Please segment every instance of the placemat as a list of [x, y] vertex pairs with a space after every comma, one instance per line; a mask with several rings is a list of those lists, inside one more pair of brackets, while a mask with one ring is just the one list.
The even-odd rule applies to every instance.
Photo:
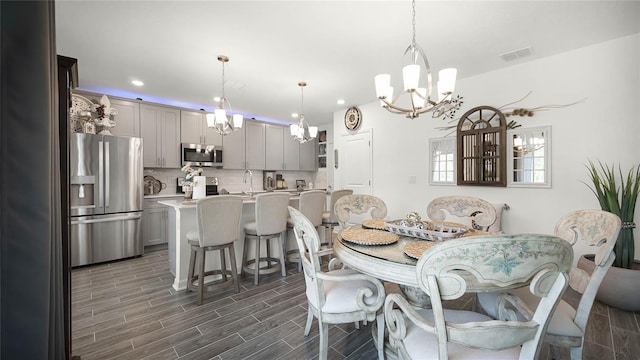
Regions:
[[415, 241], [409, 243], [404, 246], [403, 251], [407, 256], [417, 259], [419, 259], [422, 254], [430, 248], [437, 245], [440, 242], [430, 241]]
[[399, 240], [399, 236], [385, 231], [365, 229], [346, 229], [340, 233], [343, 240], [362, 245], [386, 245], [394, 243]]
[[363, 221], [362, 222], [362, 227], [368, 229], [386, 230], [385, 221], [384, 219], [368, 219]]

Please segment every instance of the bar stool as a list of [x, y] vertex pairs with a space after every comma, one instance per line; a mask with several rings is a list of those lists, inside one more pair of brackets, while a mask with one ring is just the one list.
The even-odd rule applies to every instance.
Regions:
[[[250, 273], [254, 274], [254, 284], [257, 286], [259, 282], [259, 275], [273, 273], [281, 269], [282, 276], [286, 276], [284, 238], [287, 229], [288, 207], [290, 194], [286, 192], [261, 193], [256, 196], [255, 207], [255, 221], [244, 224], [245, 240], [243, 255], [243, 259], [242, 274], [246, 273]], [[271, 248], [268, 240], [278, 239], [280, 256], [279, 259], [271, 256]], [[255, 241], [255, 255], [254, 259], [248, 259], [248, 254], [250, 241]], [[266, 257], [260, 257], [261, 240], [266, 240]], [[262, 261], [267, 263], [261, 266]]]
[[[326, 228], [325, 233], [325, 242], [323, 243], [323, 247], [332, 248], [333, 230], [334, 227], [339, 225], [337, 218], [335, 214], [335, 204], [337, 200], [344, 196], [354, 194], [352, 189], [335, 190], [331, 194], [329, 210], [322, 213], [322, 225]], [[328, 240], [326, 235], [328, 232]]]
[[[317, 229], [322, 223], [323, 211], [325, 207], [326, 192], [322, 190], [311, 190], [302, 192], [299, 197], [299, 204], [298, 209], [313, 225]], [[301, 263], [298, 250], [296, 245], [296, 249], [287, 251], [287, 259], [289, 262], [298, 263], [298, 271], [300, 272], [302, 268], [302, 263]], [[288, 240], [290, 232], [292, 235], [294, 226], [293, 222], [290, 217], [287, 222], [287, 235], [286, 239]], [[287, 241], [285, 241], [285, 249], [287, 249]]]
[[[234, 244], [238, 237], [242, 212], [243, 201], [241, 196], [221, 195], [214, 197], [204, 198], [197, 201], [196, 206], [196, 218], [198, 230], [186, 233], [186, 237], [191, 248], [187, 287], [186, 292], [198, 290], [198, 306], [203, 304], [203, 292], [205, 287], [209, 290], [224, 288], [234, 285], [236, 294], [239, 289]], [[220, 257], [220, 269], [205, 271], [206, 251], [219, 251]], [[221, 278], [205, 284], [205, 277], [219, 274]], [[225, 250], [228, 250], [231, 269], [227, 269], [225, 258]], [[199, 272], [195, 274], [196, 262], [199, 262]], [[230, 275], [231, 279], [226, 278]]]

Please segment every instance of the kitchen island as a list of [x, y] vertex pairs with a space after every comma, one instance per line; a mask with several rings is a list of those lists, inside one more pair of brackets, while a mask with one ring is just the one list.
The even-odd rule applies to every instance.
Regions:
[[[170, 264], [170, 271], [175, 276], [173, 286], [174, 290], [182, 290], [186, 288], [188, 274], [188, 270], [190, 251], [190, 247], [187, 242], [186, 234], [191, 231], [197, 231], [196, 214], [196, 208], [195, 201], [186, 201], [182, 199], [178, 200], [162, 200], [157, 203], [170, 207], [168, 223], [168, 253]], [[244, 196], [241, 225], [238, 231], [238, 241], [236, 241], [234, 247], [238, 269], [239, 274], [242, 266], [242, 255], [244, 247], [244, 233], [242, 227], [247, 223], [255, 220], [255, 197]], [[207, 270], [220, 267], [220, 260], [217, 252], [209, 252], [206, 259]], [[291, 194], [290, 205], [297, 208], [299, 197], [297, 192]], [[294, 240], [288, 242], [288, 248], [293, 249], [298, 248]], [[279, 249], [271, 248], [272, 254], [279, 254]]]

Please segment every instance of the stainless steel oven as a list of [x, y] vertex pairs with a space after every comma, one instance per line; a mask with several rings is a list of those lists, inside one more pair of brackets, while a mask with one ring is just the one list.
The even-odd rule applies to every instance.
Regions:
[[182, 143], [181, 146], [182, 166], [191, 165], [189, 166], [208, 167], [223, 167], [222, 152], [222, 147], [220, 146], [201, 144], [192, 144]]

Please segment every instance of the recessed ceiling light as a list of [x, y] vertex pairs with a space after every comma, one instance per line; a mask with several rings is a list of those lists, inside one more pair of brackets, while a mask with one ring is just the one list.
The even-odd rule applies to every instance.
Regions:
[[338, 105], [341, 105], [345, 104], [345, 100], [343, 99], [338, 99], [337, 102]]
[[131, 83], [136, 86], [142, 86], [145, 84], [142, 81], [138, 80], [132, 80]]
[[221, 98], [222, 97], [217, 96], [212, 99], [216, 102], [220, 102]]
[[298, 118], [299, 114], [297, 113], [292, 113], [291, 116], [293, 118]]

